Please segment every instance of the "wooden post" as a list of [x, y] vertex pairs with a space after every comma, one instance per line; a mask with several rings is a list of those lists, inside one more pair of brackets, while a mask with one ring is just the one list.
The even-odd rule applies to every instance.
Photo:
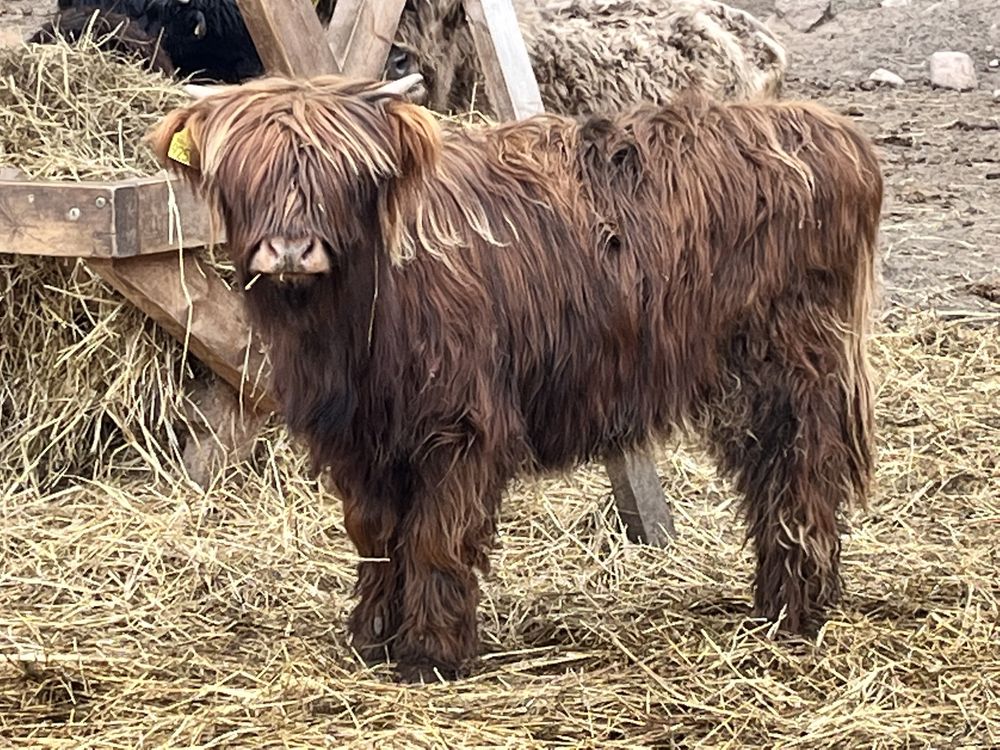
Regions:
[[617, 451], [606, 458], [605, 466], [611, 482], [619, 516], [626, 527], [626, 534], [630, 541], [664, 547], [676, 534], [670, 507], [664, 495], [655, 466], [649, 456], [643, 453], [627, 454]]
[[328, 31], [327, 36], [338, 70], [346, 75], [362, 78], [380, 79], [404, 8], [405, 0], [338, 0]]
[[[544, 108], [529, 57], [511, 0], [463, 0], [476, 48], [486, 79], [487, 93], [498, 115], [504, 119], [518, 120], [543, 112]], [[646, 453], [625, 454], [618, 450], [607, 457], [605, 465], [611, 481], [619, 514], [625, 524], [628, 539], [663, 547], [675, 533], [671, 510], [661, 486], [654, 462]]]
[[237, 5], [243, 17], [267, 73], [289, 76], [311, 76], [338, 72], [334, 59], [315, 9], [310, 0], [237, 0]]
[[519, 28], [515, 11], [510, 0], [465, 0], [464, 5], [476, 49], [486, 80], [487, 92], [498, 115], [504, 120], [519, 120], [544, 112], [544, 107], [525, 44]]

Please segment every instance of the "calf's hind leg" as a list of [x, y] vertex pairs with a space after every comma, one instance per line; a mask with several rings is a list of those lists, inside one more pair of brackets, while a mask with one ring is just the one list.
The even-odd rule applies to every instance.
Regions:
[[[833, 325], [827, 330], [803, 321], [794, 338], [775, 337], [757, 356], [743, 340], [740, 355], [733, 358], [734, 383], [725, 407], [713, 416], [713, 436], [724, 467], [744, 497], [744, 508], [756, 552], [755, 613], [775, 622], [784, 608], [783, 630], [810, 634], [821, 624], [827, 608], [837, 602], [841, 593], [840, 560], [840, 515], [852, 499], [865, 499], [872, 466], [869, 382], [859, 342], [845, 342]], [[812, 341], [807, 341], [805, 331], [817, 333]]]

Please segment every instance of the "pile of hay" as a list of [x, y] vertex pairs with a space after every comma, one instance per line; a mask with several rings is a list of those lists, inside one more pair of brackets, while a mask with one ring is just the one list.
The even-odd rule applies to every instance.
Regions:
[[109, 179], [153, 174], [159, 169], [151, 152], [141, 143], [144, 135], [167, 111], [190, 100], [176, 81], [145, 70], [141, 66], [98, 51], [95, 40], [86, 37], [76, 44], [34, 45], [0, 49], [0, 166], [17, 169], [33, 178], [60, 179]]
[[354, 561], [336, 502], [300, 476], [300, 455], [281, 440], [271, 443], [264, 469], [202, 495], [158, 479], [78, 484], [50, 494], [29, 492], [0, 496], [4, 576], [0, 589], [0, 734], [16, 742], [47, 747], [622, 747], [996, 747], [1000, 742], [1000, 490], [996, 445], [1000, 439], [1000, 333], [994, 328], [976, 331], [921, 316], [876, 337], [872, 353], [881, 378], [879, 489], [869, 512], [854, 514], [844, 553], [846, 597], [815, 643], [774, 641], [760, 625], [740, 630], [748, 614], [751, 565], [731, 492], [692, 453], [664, 451], [660, 465], [681, 533], [673, 549], [657, 550], [628, 544], [613, 523], [607, 482], [599, 469], [514, 487], [506, 502], [494, 571], [484, 582], [482, 661], [474, 677], [456, 685], [395, 686], [386, 667], [363, 671], [348, 647], [345, 630]]
[[[102, 281], [81, 262], [0, 254], [0, 449], [0, 490], [32, 483], [54, 488], [69, 474], [98, 478], [127, 471], [176, 473], [186, 435], [184, 403], [201, 364], [186, 356], [183, 348]], [[0, 168], [24, 177], [68, 180], [118, 178], [154, 174], [158, 169], [151, 152], [141, 143], [145, 133], [166, 111], [188, 100], [176, 82], [99, 51], [91, 39], [73, 45], [59, 44], [0, 49]]]

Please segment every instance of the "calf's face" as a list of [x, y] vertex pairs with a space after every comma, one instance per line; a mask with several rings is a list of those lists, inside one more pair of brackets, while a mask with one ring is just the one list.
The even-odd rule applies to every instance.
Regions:
[[329, 75], [308, 81], [264, 79], [236, 87], [192, 89], [202, 99], [170, 113], [150, 135], [154, 149], [163, 165], [183, 175], [207, 200], [225, 226], [229, 251], [245, 285], [261, 275], [273, 283], [305, 283], [335, 272], [365, 248], [375, 246], [386, 234], [386, 217], [392, 214], [393, 194], [432, 165], [437, 156], [437, 125], [427, 112], [399, 98], [419, 82], [419, 75], [380, 85], [345, 81]]

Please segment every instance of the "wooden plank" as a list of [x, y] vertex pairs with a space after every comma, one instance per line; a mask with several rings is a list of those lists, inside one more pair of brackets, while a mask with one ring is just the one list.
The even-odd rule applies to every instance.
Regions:
[[[497, 113], [503, 119], [519, 120], [544, 112], [544, 107], [511, 0], [464, 0], [464, 6], [486, 81], [487, 94]], [[611, 480], [619, 514], [626, 526], [629, 540], [663, 547], [675, 533], [671, 510], [662, 489], [655, 465], [650, 457], [644, 454], [626, 454], [616, 450], [606, 457], [605, 466]]]
[[544, 112], [544, 108], [529, 56], [518, 23], [514, 8], [510, 0], [465, 0], [464, 5], [476, 49], [486, 81], [487, 95], [501, 119], [521, 119]]
[[245, 21], [267, 73], [289, 76], [312, 76], [329, 73], [334, 73], [338, 70], [319, 19], [310, 0], [237, 0], [237, 4]]
[[114, 251], [114, 187], [99, 183], [60, 183], [36, 182], [16, 179], [0, 181], [0, 253], [29, 254], [69, 257], [82, 256], [110, 257]]
[[48, 256], [96, 258], [128, 257], [180, 249], [182, 238], [185, 248], [210, 244], [210, 218], [204, 203], [182, 182], [161, 176], [112, 182], [80, 182], [0, 180], [0, 253], [44, 255]]
[[278, 406], [267, 393], [267, 368], [261, 344], [251, 333], [239, 298], [213, 269], [190, 253], [163, 253], [158, 255], [125, 259], [91, 259], [87, 263], [104, 279], [147, 315], [180, 341], [187, 340], [191, 352], [234, 388], [243, 394], [243, 401], [255, 409], [275, 411]]
[[676, 534], [671, 509], [663, 493], [655, 465], [650, 457], [644, 453], [626, 454], [620, 451], [616, 451], [607, 457], [605, 466], [611, 482], [619, 515], [626, 527], [626, 534], [630, 541], [664, 547]]
[[210, 213], [205, 203], [179, 178], [165, 179], [160, 176], [130, 182], [127, 189], [122, 189], [117, 201], [116, 220], [135, 212], [129, 221], [132, 231], [128, 233], [119, 230], [116, 236], [115, 256], [120, 258], [159, 253], [183, 248], [192, 248], [224, 242], [225, 235], [221, 221], [216, 236], [212, 236]]
[[348, 77], [380, 79], [393, 41], [406, 0], [339, 0], [335, 8], [327, 36], [338, 70]]

